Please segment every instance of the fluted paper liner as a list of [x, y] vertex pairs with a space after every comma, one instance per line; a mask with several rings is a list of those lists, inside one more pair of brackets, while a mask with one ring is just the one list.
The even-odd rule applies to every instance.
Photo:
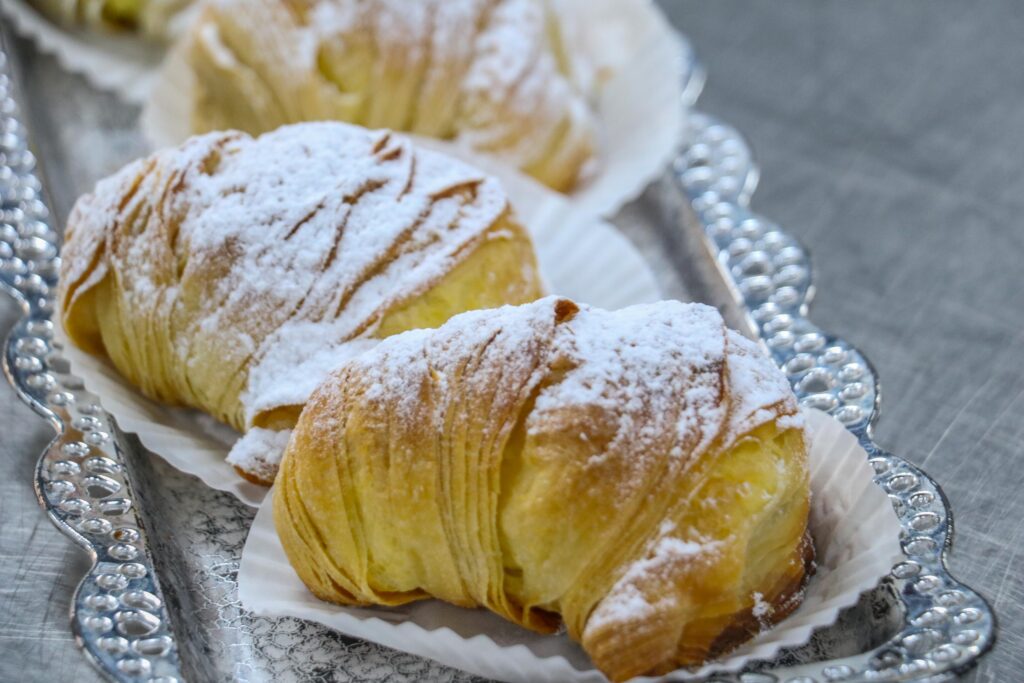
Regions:
[[[519, 174], [506, 178], [505, 188], [522, 223], [530, 229], [538, 256], [542, 277], [549, 292], [606, 309], [615, 309], [634, 304], [655, 301], [661, 298], [654, 276], [635, 247], [609, 224], [586, 215], [560, 195]], [[107, 360], [89, 355], [61, 337], [73, 373], [83, 379], [87, 388], [100, 396], [104, 408], [114, 416], [122, 430], [136, 433], [146, 448], [159, 455], [175, 468], [195, 476], [212, 488], [229, 492], [251, 506], [259, 506], [268, 489], [245, 481], [224, 459], [239, 434], [198, 412], [162, 405], [145, 397], [119, 374]]]
[[[243, 606], [261, 616], [296, 617], [319, 622], [346, 634], [425, 657], [489, 678], [520, 683], [563, 682], [596, 682], [608, 680], [591, 665], [582, 649], [565, 635], [542, 635], [529, 632], [485, 610], [462, 609], [433, 599], [395, 608], [348, 608], [318, 600], [304, 586], [288, 562], [273, 525], [272, 505], [269, 496], [258, 512], [243, 551], [239, 576], [239, 594]], [[834, 623], [840, 610], [856, 603], [862, 593], [873, 588], [900, 557], [900, 525], [886, 494], [872, 481], [873, 471], [855, 437], [834, 419], [819, 411], [808, 411], [812, 500], [810, 527], [817, 549], [817, 571], [807, 585], [803, 603], [791, 616], [719, 661], [694, 671], [677, 671], [670, 675], [672, 680], [686, 680], [715, 672], [738, 671], [748, 662], [773, 658], [782, 648], [806, 644], [815, 629]]]
[[[566, 196], [581, 209], [593, 215], [609, 216], [638, 195], [663, 172], [682, 144], [686, 110], [683, 104], [684, 49], [681, 37], [675, 32], [652, 0], [561, 0], [567, 12], [581, 15], [582, 50], [595, 55], [595, 62], [615, 64], [616, 74], [602, 86], [596, 105], [599, 122], [599, 152], [596, 169]], [[144, 135], [154, 149], [178, 144], [190, 135], [193, 78], [180, 45], [170, 51], [155, 80], [140, 120]], [[429, 146], [472, 162], [475, 154], [458, 145], [434, 139]], [[501, 164], [489, 164], [491, 172], [503, 180], [516, 175], [516, 170]]]

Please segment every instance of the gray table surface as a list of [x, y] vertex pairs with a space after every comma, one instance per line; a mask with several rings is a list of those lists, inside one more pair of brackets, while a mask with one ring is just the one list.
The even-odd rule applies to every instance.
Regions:
[[[1024, 524], [1024, 285], [1024, 179], [1024, 6], [1013, 0], [985, 3], [782, 0], [771, 3], [674, 1], [663, 3], [695, 45], [711, 77], [699, 105], [747, 133], [764, 172], [754, 207], [800, 237], [813, 252], [818, 286], [814, 320], [858, 345], [875, 363], [885, 386], [877, 442], [921, 465], [943, 485], [957, 517], [952, 570], [991, 600], [1002, 623], [997, 647], [965, 681], [1021, 681], [1024, 665], [1024, 572], [1020, 571]], [[36, 507], [30, 483], [36, 458], [52, 434], [10, 391], [0, 388], [0, 681], [99, 681], [74, 646], [67, 625], [68, 598], [86, 566], [85, 557], [55, 530]], [[43, 121], [68, 139], [36, 141], [41, 155], [72, 142], [84, 151], [98, 144], [117, 149], [103, 164], [83, 153], [47, 170], [59, 217], [66, 214], [70, 199], [107, 171], [110, 157], [128, 159], [143, 149], [132, 128], [137, 112], [90, 90], [80, 78], [63, 74], [53, 61], [22, 45], [25, 71], [59, 96], [60, 107], [30, 102], [30, 126]], [[18, 313], [5, 299], [0, 304], [0, 331], [7, 331]]]

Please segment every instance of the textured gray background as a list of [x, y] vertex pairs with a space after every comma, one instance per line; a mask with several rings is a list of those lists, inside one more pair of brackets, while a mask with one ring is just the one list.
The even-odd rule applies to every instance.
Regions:
[[[700, 106], [748, 134], [764, 173], [753, 205], [798, 236], [812, 249], [819, 285], [814, 320], [858, 345], [874, 361], [885, 385], [878, 443], [924, 466], [944, 486], [956, 513], [957, 532], [951, 562], [954, 572], [991, 599], [1002, 622], [998, 646], [965, 681], [1021, 681], [1024, 662], [1024, 578], [1020, 558], [1024, 529], [1024, 287], [1024, 224], [1024, 6], [1012, 0], [984, 3], [779, 0], [773, 3], [669, 1], [663, 3], [695, 45], [711, 76]], [[30, 484], [35, 459], [51, 432], [5, 388], [0, 390], [0, 681], [98, 680], [72, 645], [67, 625], [68, 596], [85, 567], [84, 556], [52, 528], [35, 506]], [[38, 140], [41, 151], [71, 144], [114, 146], [125, 159], [137, 152], [137, 139], [125, 132], [136, 114], [90, 92], [80, 79], [61, 74], [51, 60], [26, 54], [26, 68], [62, 106], [33, 106], [31, 126], [65, 131], [63, 139]], [[61, 215], [83, 178], [107, 171], [83, 154], [49, 170]], [[0, 305], [0, 332], [9, 328], [17, 311], [5, 300]]]
[[800, 237], [812, 252], [819, 285], [813, 319], [856, 344], [873, 360], [883, 381], [882, 418], [877, 429], [877, 443], [921, 465], [943, 485], [955, 512], [956, 534], [951, 560], [952, 570], [992, 601], [1002, 624], [996, 648], [966, 680], [1008, 682], [1024, 680], [1024, 573], [1021, 562], [1024, 533], [1024, 187], [1024, 5], [1014, 1], [978, 3], [789, 0], [766, 3], [722, 1], [666, 3], [704, 61], [710, 79], [699, 106], [733, 124], [748, 136], [764, 173], [753, 206]]

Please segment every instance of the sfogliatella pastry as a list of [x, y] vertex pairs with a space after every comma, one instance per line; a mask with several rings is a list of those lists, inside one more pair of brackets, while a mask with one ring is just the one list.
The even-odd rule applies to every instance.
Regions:
[[[63, 255], [59, 299], [63, 326], [71, 341], [88, 352], [107, 356], [124, 377], [148, 396], [167, 403], [195, 407], [240, 430], [289, 428], [310, 392], [337, 361], [340, 348], [358, 350], [379, 338], [409, 329], [436, 326], [464, 310], [535, 300], [541, 290], [531, 239], [515, 218], [500, 185], [471, 167], [435, 153], [419, 150], [398, 135], [336, 123], [312, 123], [285, 127], [255, 139], [240, 132], [208, 134], [130, 164], [78, 201], [69, 218]], [[231, 460], [248, 478], [270, 484], [277, 468], [275, 459], [256, 456]]]
[[169, 37], [171, 25], [180, 14], [192, 4], [194, 0], [31, 0], [35, 5], [52, 16], [61, 20], [108, 30], [136, 32], [151, 38], [164, 39]]
[[309, 589], [321, 599], [351, 605], [395, 605], [432, 597], [467, 607], [482, 606], [527, 628], [550, 633], [561, 623], [612, 680], [662, 673], [720, 655], [788, 615], [798, 604], [813, 550], [807, 532], [809, 490], [805, 439], [797, 403], [783, 375], [754, 343], [727, 329], [717, 311], [705, 306], [665, 302], [606, 312], [552, 297], [528, 305], [460, 314], [437, 330], [413, 331], [392, 337], [333, 372], [308, 401], [289, 442], [274, 492], [275, 525], [290, 562]]
[[232, 128], [258, 134], [286, 123], [308, 120], [341, 120], [371, 127], [383, 127], [455, 141], [475, 151], [500, 158], [556, 189], [570, 189], [595, 151], [595, 120], [588, 102], [591, 78], [588, 67], [572, 48], [565, 17], [547, 0], [211, 0], [190, 28], [185, 49], [194, 79], [193, 128], [195, 132]]

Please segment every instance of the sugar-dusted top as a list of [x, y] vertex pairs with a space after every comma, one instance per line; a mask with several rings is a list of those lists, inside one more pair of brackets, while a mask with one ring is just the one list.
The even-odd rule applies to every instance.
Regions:
[[[627, 618], [641, 618], [656, 611], [654, 602], [674, 597], [649, 590], [650, 579], [678, 574], [681, 566], [713, 562], [727, 545], [723, 538], [706, 536], [689, 524], [676, 524], [670, 514], [700, 480], [706, 453], [726, 453], [755, 428], [775, 422], [780, 431], [801, 428], [798, 405], [784, 375], [757, 345], [726, 327], [720, 313], [708, 306], [665, 301], [608, 312], [549, 296], [533, 304], [460, 314], [436, 330], [419, 330], [391, 337], [346, 363], [316, 392], [298, 429], [312, 431], [314, 443], [329, 444], [345, 431], [351, 405], [357, 405], [359, 429], [381, 422], [409, 432], [411, 448], [425, 444], [415, 458], [448, 458], [446, 449], [434, 450], [434, 439], [463, 443], [474, 472], [492, 467], [496, 459], [513, 458], [508, 469], [501, 464], [496, 527], [511, 553], [504, 560], [522, 571], [503, 585], [537, 601], [523, 604], [561, 611], [571, 632], [606, 627]], [[596, 604], [588, 580], [607, 585]], [[596, 539], [584, 550], [575, 544], [590, 533]], [[551, 504], [551, 498], [573, 502]]]
[[[596, 117], [589, 100], [594, 94], [593, 67], [574, 38], [577, 17], [557, 0], [306, 0], [286, 3], [275, 0], [213, 0], [193, 28], [191, 58], [200, 90], [219, 87], [212, 74], [244, 83], [249, 102], [224, 104], [216, 92], [205, 92], [196, 111], [200, 125], [229, 123], [250, 130], [285, 121], [339, 119], [374, 127], [386, 127], [449, 140], [476, 151], [497, 157], [543, 179], [569, 185], [596, 147]], [[252, 120], [238, 118], [247, 106], [255, 112]]]
[[248, 416], [279, 406], [300, 404], [329, 368], [330, 349], [350, 339], [369, 334], [385, 312], [432, 286], [480, 243], [509, 207], [499, 183], [469, 166], [439, 154], [414, 148], [406, 139], [386, 131], [372, 131], [340, 123], [309, 123], [287, 126], [257, 138], [236, 132], [209, 133], [135, 163], [102, 182], [78, 202], [69, 221], [69, 238], [62, 284], [65, 307], [105, 277], [114, 261], [125, 305], [141, 317], [159, 314], [173, 326], [173, 353], [185, 367], [215, 351], [224, 364], [248, 367], [248, 383], [242, 398]]
[[[666, 301], [607, 311], [549, 296], [531, 304], [464, 313], [454, 317], [437, 330], [409, 332], [386, 339], [363, 355], [348, 354], [358, 366], [358, 374], [373, 387], [366, 397], [388, 398], [397, 407], [418, 400], [417, 386], [427, 374], [440, 383], [447, 381], [445, 374], [430, 371], [440, 362], [454, 365], [479, 353], [480, 348], [501, 346], [501, 364], [475, 364], [473, 373], [460, 372], [459, 382], [482, 386], [494, 386], [504, 375], [534, 373], [534, 385], [544, 377], [558, 377], [541, 385], [525, 423], [528, 433], [544, 430], [552, 413], [569, 410], [596, 411], [616, 422], [606, 439], [609, 449], [623, 448], [635, 456], [634, 466], [640, 468], [649, 458], [686, 458], [702, 451], [715, 439], [726, 445], [739, 436], [780, 415], [790, 415], [787, 426], [802, 427], [796, 402], [788, 381], [758, 345], [726, 327], [718, 311], [706, 305]], [[667, 433], [671, 447], [662, 449]]]

